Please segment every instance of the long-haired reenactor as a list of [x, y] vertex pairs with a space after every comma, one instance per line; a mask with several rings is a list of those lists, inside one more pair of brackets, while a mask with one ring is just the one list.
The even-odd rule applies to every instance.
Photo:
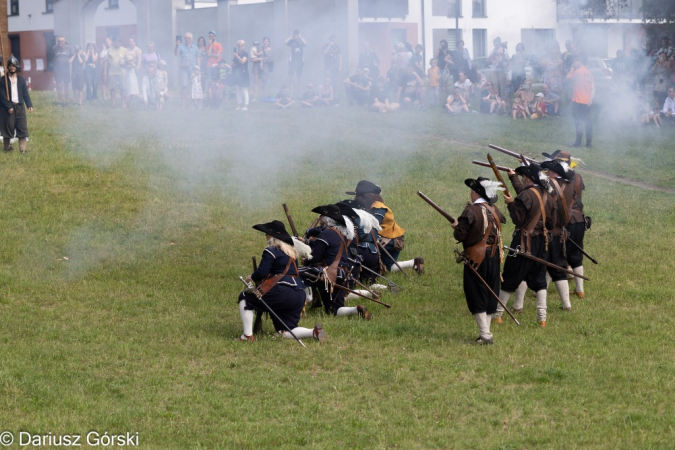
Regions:
[[267, 245], [262, 254], [259, 266], [250, 276], [249, 280], [260, 283], [257, 289], [241, 293], [238, 300], [240, 313], [243, 325], [243, 333], [239, 340], [254, 342], [253, 330], [254, 312], [268, 312], [263, 302], [273, 310], [277, 317], [271, 315], [275, 330], [282, 334], [284, 338], [294, 338], [285, 328], [290, 328], [298, 339], [312, 337], [323, 342], [327, 336], [318, 322], [313, 329], [298, 327], [298, 323], [305, 303], [305, 294], [303, 280], [299, 277], [296, 261], [297, 257], [311, 257], [311, 251], [309, 247], [301, 242], [292, 238], [285, 229], [284, 224], [277, 220], [271, 222], [254, 225], [253, 228], [264, 233], [267, 240]]
[[[450, 224], [454, 230], [454, 238], [462, 243], [468, 264], [472, 264], [478, 274], [490, 287], [495, 294], [500, 291], [500, 264], [502, 255], [501, 230], [501, 224], [506, 223], [506, 219], [495, 205], [498, 191], [505, 189], [496, 182], [480, 177], [476, 179], [466, 179], [465, 183], [471, 190], [470, 197], [471, 201], [454, 223]], [[492, 315], [496, 312], [498, 303], [495, 297], [477, 277], [470, 268], [465, 265], [463, 276], [464, 291], [468, 307], [475, 319], [479, 329], [479, 338], [470, 343], [482, 345], [493, 344], [493, 338], [490, 328]]]

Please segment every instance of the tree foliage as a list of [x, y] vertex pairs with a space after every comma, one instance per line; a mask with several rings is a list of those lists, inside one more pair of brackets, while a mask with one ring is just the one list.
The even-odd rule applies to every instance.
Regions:
[[[559, 16], [566, 18], [575, 18], [583, 21], [597, 19], [608, 19], [617, 18], [622, 11], [630, 8], [634, 2], [638, 2], [641, 0], [556, 0], [558, 7]], [[647, 23], [664, 24], [675, 24], [675, 0], [642, 0], [642, 6], [639, 10]]]

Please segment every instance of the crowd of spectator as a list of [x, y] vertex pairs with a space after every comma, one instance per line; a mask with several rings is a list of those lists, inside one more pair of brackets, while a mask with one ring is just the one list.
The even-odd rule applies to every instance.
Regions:
[[[497, 37], [487, 58], [477, 67], [461, 39], [452, 50], [446, 40], [440, 40], [436, 54], [426, 63], [422, 46], [400, 41], [393, 47], [390, 70], [382, 71], [379, 57], [365, 41], [355, 72], [344, 79], [344, 62], [337, 36], [331, 35], [321, 49], [324, 62], [324, 76], [320, 84], [303, 81], [306, 40], [297, 28], [284, 42], [288, 52], [288, 76], [276, 95], [269, 93], [268, 83], [274, 72], [274, 55], [269, 37], [248, 44], [242, 40], [238, 40], [230, 58], [226, 57], [214, 31], [208, 32], [208, 39], [199, 36], [196, 46], [189, 31], [176, 39], [174, 54], [179, 67], [177, 84], [181, 106], [204, 107], [219, 107], [236, 102], [236, 110], [247, 111], [251, 102], [262, 101], [273, 102], [277, 108], [334, 106], [341, 103], [366, 108], [374, 112], [390, 113], [402, 109], [420, 109], [439, 107], [451, 115], [477, 113], [507, 116], [514, 120], [556, 117], [572, 101], [570, 72], [576, 60], [585, 59], [576, 42], [568, 39], [563, 53], [557, 41], [551, 39], [538, 54], [529, 54], [522, 43], [516, 44], [514, 55], [509, 55], [508, 44]], [[119, 38], [106, 39], [100, 52], [92, 41], [83, 49], [77, 44], [72, 50], [63, 37], [58, 37], [54, 50], [54, 72], [59, 104], [69, 104], [69, 82], [75, 105], [101, 97], [124, 107], [140, 105], [161, 110], [169, 95], [167, 65], [150, 42], [144, 54], [132, 36], [124, 46]], [[668, 38], [662, 38], [654, 48], [631, 49], [628, 57], [621, 49], [610, 63], [613, 88], [632, 93], [633, 121], [660, 125], [675, 118], [672, 92], [675, 87], [675, 51]]]

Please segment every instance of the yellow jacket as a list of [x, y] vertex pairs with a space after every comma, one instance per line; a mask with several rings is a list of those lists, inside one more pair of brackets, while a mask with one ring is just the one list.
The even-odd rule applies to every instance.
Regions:
[[[379, 235], [385, 238], [392, 239], [405, 235], [405, 229], [397, 225], [395, 221], [393, 212], [382, 202], [376, 201], [370, 206], [373, 211], [373, 215], [379, 220], [382, 229], [379, 233]], [[378, 209], [384, 209], [385, 213], [374, 211]]]

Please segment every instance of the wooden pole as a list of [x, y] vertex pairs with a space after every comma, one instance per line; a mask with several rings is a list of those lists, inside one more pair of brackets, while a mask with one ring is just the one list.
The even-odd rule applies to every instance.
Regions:
[[[8, 57], [6, 56], [11, 54], [11, 49], [5, 45], [9, 42], [8, 31], [7, 1], [0, 1], [0, 54], [2, 57], [3, 64], [6, 69]], [[7, 72], [5, 69], [4, 73], [5, 85], [6, 86], [7, 98], [10, 99], [10, 90], [7, 84]]]

